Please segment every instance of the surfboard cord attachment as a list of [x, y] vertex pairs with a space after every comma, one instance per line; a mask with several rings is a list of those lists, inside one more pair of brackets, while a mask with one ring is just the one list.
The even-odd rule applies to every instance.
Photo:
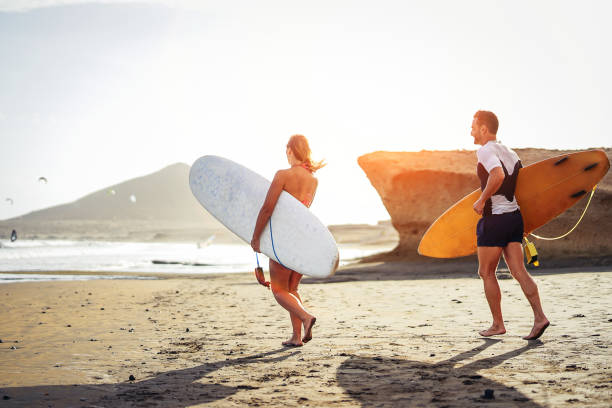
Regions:
[[595, 185], [592, 190], [590, 196], [586, 205], [580, 217], [576, 223], [569, 231], [564, 234], [557, 237], [544, 237], [537, 235], [533, 233], [530, 233], [530, 235], [538, 239], [549, 241], [556, 240], [563, 238], [567, 236], [574, 231], [579, 224], [583, 218], [588, 208], [595, 191], [597, 187], [597, 185]]
[[269, 220], [270, 231], [270, 235], [273, 252], [275, 256], [278, 263], [282, 266], [288, 269], [280, 260], [275, 250], [272, 227], [271, 216]]
[[527, 239], [527, 237], [524, 237], [525, 242], [524, 249], [525, 254], [527, 261], [528, 264], [532, 264], [537, 267], [539, 264], [537, 251], [534, 244]]

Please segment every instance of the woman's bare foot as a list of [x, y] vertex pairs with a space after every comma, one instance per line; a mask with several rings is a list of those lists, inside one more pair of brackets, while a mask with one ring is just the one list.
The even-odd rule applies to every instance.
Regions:
[[294, 337], [292, 337], [286, 341], [282, 342], [282, 345], [286, 347], [299, 347], [303, 346], [303, 342], [299, 340], [299, 336], [297, 339], [294, 339]]
[[479, 332], [480, 335], [484, 337], [489, 337], [495, 335], [501, 335], [506, 333], [505, 327], [502, 325], [492, 325], [489, 329], [485, 330]]
[[312, 328], [314, 325], [316, 321], [316, 317], [312, 316], [310, 319], [304, 322], [305, 335], [302, 339], [302, 342], [306, 343], [310, 341], [312, 338]]
[[525, 340], [534, 340], [539, 338], [550, 324], [551, 323], [547, 320], [546, 320], [542, 322], [535, 323], [529, 335], [522, 338]]

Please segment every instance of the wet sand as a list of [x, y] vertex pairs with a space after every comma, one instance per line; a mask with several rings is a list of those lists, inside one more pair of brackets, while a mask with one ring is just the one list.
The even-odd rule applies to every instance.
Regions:
[[252, 274], [220, 275], [187, 279], [17, 283], [0, 285], [0, 407], [63, 407], [314, 406], [429, 406], [608, 407], [612, 405], [612, 272], [586, 271], [536, 276], [545, 311], [552, 323], [540, 341], [527, 342], [519, 338], [529, 332], [533, 315], [515, 280], [501, 279], [507, 335], [482, 340], [476, 332], [489, 326], [490, 319], [480, 280], [470, 274], [452, 278], [402, 278], [401, 271], [389, 276], [386, 270], [371, 267], [369, 272], [356, 273], [353, 281], [303, 283], [300, 291], [307, 307], [317, 316], [313, 341], [300, 348], [283, 348], [280, 343], [291, 334], [288, 316], [265, 288], [256, 284]]

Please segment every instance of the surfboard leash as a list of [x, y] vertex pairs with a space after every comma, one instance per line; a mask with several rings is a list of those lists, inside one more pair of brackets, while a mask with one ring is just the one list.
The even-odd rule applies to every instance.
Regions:
[[[590, 196], [586, 205], [580, 217], [574, 226], [566, 233], [556, 237], [543, 237], [532, 233], [528, 234], [538, 239], [549, 241], [557, 240], [565, 237], [575, 230], [585, 215], [595, 191], [598, 185], [595, 185], [592, 190]], [[525, 243], [523, 247], [528, 264], [532, 264], [539, 267], [538, 255], [537, 250], [534, 244], [527, 239], [527, 235], [523, 237]]]
[[574, 231], [579, 224], [583, 218], [588, 208], [595, 191], [597, 187], [597, 185], [595, 185], [592, 190], [590, 196], [586, 205], [580, 217], [576, 223], [569, 231], [564, 234], [557, 237], [544, 237], [534, 234], [535, 233], [530, 233], [530, 235], [538, 239], [549, 241], [557, 240], [563, 238], [567, 236]]
[[[273, 251], [274, 254], [278, 263], [282, 266], [286, 268], [287, 268], [279, 259], [275, 249], [273, 235], [271, 217], [269, 221], [270, 231], [270, 235]], [[257, 269], [261, 269], [259, 261], [257, 252], [255, 252], [256, 257]]]
[[288, 269], [280, 260], [275, 250], [275, 246], [274, 243], [272, 226], [271, 217], [270, 217], [269, 221], [270, 231], [270, 235], [273, 251], [274, 254], [278, 263], [282, 266]]

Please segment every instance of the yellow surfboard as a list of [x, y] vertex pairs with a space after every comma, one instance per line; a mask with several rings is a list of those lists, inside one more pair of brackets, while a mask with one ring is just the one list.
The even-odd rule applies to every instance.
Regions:
[[[568, 209], [590, 192], [609, 170], [610, 163], [606, 154], [599, 149], [562, 155], [538, 162], [520, 169], [515, 194], [522, 213], [525, 234], [529, 233], [542, 226]], [[418, 247], [418, 254], [438, 258], [452, 258], [470, 255], [476, 252], [476, 226], [480, 217], [473, 209], [474, 203], [479, 197], [482, 190], [478, 189], [460, 200], [441, 215], [426, 231]]]

